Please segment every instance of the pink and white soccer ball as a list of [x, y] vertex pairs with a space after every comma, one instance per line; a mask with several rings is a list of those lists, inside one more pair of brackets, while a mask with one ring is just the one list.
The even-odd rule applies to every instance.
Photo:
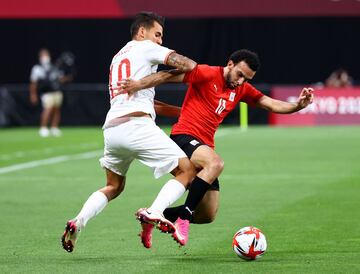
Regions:
[[267, 244], [265, 236], [260, 229], [250, 226], [242, 228], [236, 232], [233, 238], [233, 248], [236, 254], [240, 257], [246, 260], [254, 260], [260, 258], [265, 252], [267, 248]]

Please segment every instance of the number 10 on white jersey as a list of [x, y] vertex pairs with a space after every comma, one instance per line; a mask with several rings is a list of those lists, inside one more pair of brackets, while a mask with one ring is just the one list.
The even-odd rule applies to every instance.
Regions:
[[109, 79], [109, 86], [110, 100], [111, 100], [115, 97], [120, 94], [116, 88], [117, 88], [117, 82], [123, 80], [121, 79], [129, 78], [131, 74], [131, 67], [129, 59], [125, 58], [118, 62], [111, 64], [110, 68]]

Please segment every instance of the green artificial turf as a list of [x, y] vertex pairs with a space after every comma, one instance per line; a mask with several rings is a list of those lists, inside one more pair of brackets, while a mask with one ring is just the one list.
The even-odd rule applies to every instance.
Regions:
[[[130, 168], [124, 193], [110, 203], [104, 211], [89, 223], [82, 233], [73, 254], [66, 253], [61, 247], [60, 240], [67, 219], [73, 218], [91, 193], [104, 185], [105, 181], [104, 173], [98, 164], [103, 142], [101, 128], [65, 128], [61, 138], [39, 138], [36, 128], [0, 129], [0, 273], [333, 273], [360, 273], [360, 127], [273, 128], [269, 127], [251, 127], [244, 133], [237, 127], [221, 128], [216, 139], [217, 151], [225, 161], [225, 168], [220, 178], [221, 192], [220, 208], [215, 223], [203, 225], [191, 225], [190, 238], [187, 246], [179, 248], [169, 235], [155, 231], [152, 249], [143, 248], [137, 235], [141, 228], [133, 216], [138, 208], [149, 206], [168, 176], [155, 180], [148, 168], [136, 162]], [[232, 237], [237, 230], [249, 225], [261, 228], [268, 240], [268, 250], [261, 260], [247, 262], [237, 257], [232, 250]], [[29, 162], [36, 164], [29, 167]]]

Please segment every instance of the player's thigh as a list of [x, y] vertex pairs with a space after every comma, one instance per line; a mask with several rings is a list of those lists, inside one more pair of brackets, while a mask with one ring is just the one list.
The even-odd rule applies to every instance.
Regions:
[[188, 157], [182, 157], [184, 158], [179, 158], [178, 162], [178, 166], [172, 171], [171, 172], [172, 175], [176, 176], [182, 173], [188, 172], [193, 174], [193, 176], [194, 178], [196, 174], [196, 170], [194, 164], [190, 161]]
[[216, 217], [217, 212], [219, 207], [220, 192], [216, 190], [208, 190], [201, 201], [198, 205], [195, 211], [194, 216], [194, 223], [209, 223], [213, 221]]
[[55, 92], [54, 93], [54, 107], [58, 107], [58, 108], [62, 105], [63, 99], [63, 93], [61, 91], [57, 91]]
[[54, 103], [53, 94], [51, 93], [46, 93], [42, 95], [41, 96], [41, 100], [43, 108], [47, 110], [51, 109], [54, 105]]
[[131, 136], [128, 135], [132, 133], [132, 128], [124, 124], [114, 127], [105, 129], [103, 135], [104, 133], [104, 153], [103, 157], [99, 160], [102, 167], [107, 169], [120, 176], [126, 176], [128, 170], [130, 165], [136, 156], [136, 152], [131, 149]]
[[221, 157], [216, 153], [213, 149], [206, 145], [202, 145], [197, 148], [193, 153], [190, 160], [196, 167], [197, 168], [205, 168], [205, 167], [210, 165], [212, 162], [217, 161], [222, 161]]
[[132, 148], [136, 153], [139, 161], [153, 169], [155, 179], [167, 173], [169, 173], [179, 166], [179, 159], [185, 159], [181, 162], [187, 164], [185, 171], [191, 168], [190, 162], [188, 161], [184, 152], [149, 118], [145, 118], [141, 117], [140, 119], [133, 119], [135, 122], [136, 129], [133, 129], [138, 133], [132, 144]]

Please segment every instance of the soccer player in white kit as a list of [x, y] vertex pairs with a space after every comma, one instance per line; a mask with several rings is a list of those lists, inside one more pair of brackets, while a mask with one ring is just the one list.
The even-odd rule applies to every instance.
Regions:
[[[153, 88], [144, 89], [130, 96], [126, 93], [118, 93], [117, 82], [124, 78], [132, 78], [137, 80], [156, 72], [158, 64], [164, 64], [172, 66], [181, 71], [190, 71], [196, 66], [195, 62], [161, 45], [162, 41], [164, 18], [150, 12], [142, 12], [137, 15], [130, 29], [132, 40], [125, 45], [113, 58], [110, 68], [109, 81], [109, 88], [111, 103], [104, 125], [104, 155], [100, 160], [101, 166], [105, 169], [107, 182], [106, 186], [93, 193], [85, 203], [77, 216], [67, 222], [62, 239], [63, 248], [68, 252], [72, 252], [80, 232], [86, 225], [88, 221], [102, 211], [109, 201], [117, 197], [125, 188], [126, 174], [131, 163], [135, 159], [152, 168], [156, 179], [169, 172], [175, 176], [163, 186], [153, 204], [148, 209], [140, 209], [136, 214], [144, 229], [152, 229], [153, 225], [164, 231], [172, 233], [173, 238], [182, 245], [187, 241], [188, 223], [183, 224], [184, 220], [179, 219], [174, 224], [163, 217], [162, 212], [170, 205], [180, 198], [196, 174], [195, 168], [182, 150], [155, 124], [154, 97], [155, 92]], [[151, 233], [147, 233], [150, 238], [140, 237], [145, 247], [151, 246]]]

